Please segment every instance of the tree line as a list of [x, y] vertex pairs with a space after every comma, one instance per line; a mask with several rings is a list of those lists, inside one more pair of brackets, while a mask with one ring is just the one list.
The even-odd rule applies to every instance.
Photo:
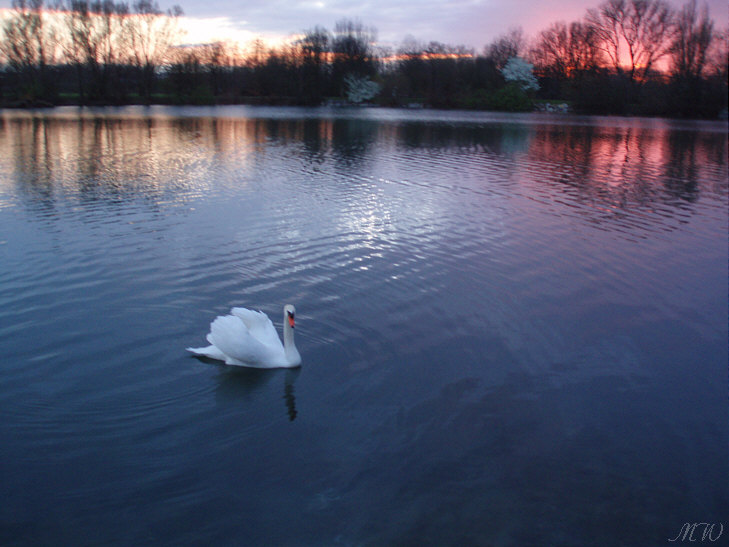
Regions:
[[664, 0], [606, 0], [577, 21], [554, 23], [530, 39], [518, 28], [494, 39], [478, 53], [471, 47], [434, 42], [422, 43], [408, 36], [398, 48], [387, 49], [377, 46], [375, 30], [358, 21], [340, 20], [332, 31], [317, 26], [281, 47], [270, 48], [258, 39], [245, 46], [227, 42], [180, 47], [179, 6], [163, 12], [153, 0], [140, 0], [132, 4], [110, 0], [66, 0], [46, 7], [43, 0], [13, 0], [13, 7], [0, 32], [0, 99], [5, 105], [166, 103], [181, 104], [226, 104], [235, 103], [317, 105], [327, 102], [373, 102], [380, 105], [509, 110], [516, 111], [563, 102], [582, 113], [657, 115], [715, 118], [727, 109], [727, 30], [717, 29], [706, 8], [693, 0], [676, 9]]
[[5, 20], [0, 33], [0, 95], [5, 103], [25, 105], [63, 102], [64, 96], [82, 104], [114, 104], [128, 102], [132, 97], [149, 103], [161, 77], [159, 70], [169, 61], [173, 45], [179, 34], [177, 21], [183, 12], [178, 6], [164, 12], [152, 0], [139, 0], [132, 4], [110, 0], [66, 0], [46, 7], [43, 0], [13, 0], [11, 14]]

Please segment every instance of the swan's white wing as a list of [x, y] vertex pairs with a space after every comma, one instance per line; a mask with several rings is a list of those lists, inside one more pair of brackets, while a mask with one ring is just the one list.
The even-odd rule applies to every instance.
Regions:
[[231, 314], [239, 318], [246, 326], [251, 336], [252, 336], [266, 346], [272, 348], [283, 348], [280, 339], [271, 321], [265, 313], [244, 308], [235, 307], [231, 309]]
[[278, 363], [283, 358], [283, 346], [276, 336], [278, 346], [270, 346], [263, 343], [251, 334], [250, 330], [239, 316], [230, 315], [217, 317], [212, 323], [210, 332], [207, 337], [208, 341], [224, 354], [226, 363], [231, 364], [245, 364], [251, 366], [267, 367]]

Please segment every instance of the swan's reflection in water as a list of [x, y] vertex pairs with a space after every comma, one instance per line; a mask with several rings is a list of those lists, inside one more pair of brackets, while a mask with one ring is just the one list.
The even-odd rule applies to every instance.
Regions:
[[249, 398], [263, 392], [265, 387], [274, 379], [283, 377], [284, 388], [282, 397], [284, 401], [289, 421], [294, 421], [298, 413], [296, 406], [294, 385], [302, 368], [284, 369], [262, 369], [224, 365], [217, 361], [204, 358], [198, 358], [202, 361], [214, 364], [220, 368], [220, 373], [217, 378], [218, 386], [216, 391], [219, 396], [229, 399]]

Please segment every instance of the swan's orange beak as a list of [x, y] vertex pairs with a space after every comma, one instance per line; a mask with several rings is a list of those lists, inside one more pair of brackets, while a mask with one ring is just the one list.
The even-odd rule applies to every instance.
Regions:
[[288, 321], [291, 328], [295, 328], [295, 324], [294, 315], [290, 313], [288, 315]]

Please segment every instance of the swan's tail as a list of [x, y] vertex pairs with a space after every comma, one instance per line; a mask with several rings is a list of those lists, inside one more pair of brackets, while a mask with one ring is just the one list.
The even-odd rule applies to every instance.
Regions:
[[195, 348], [191, 347], [186, 348], [186, 350], [198, 356], [202, 356], [217, 360], [226, 361], [226, 356], [218, 348], [213, 345], [209, 345], [211, 346]]

